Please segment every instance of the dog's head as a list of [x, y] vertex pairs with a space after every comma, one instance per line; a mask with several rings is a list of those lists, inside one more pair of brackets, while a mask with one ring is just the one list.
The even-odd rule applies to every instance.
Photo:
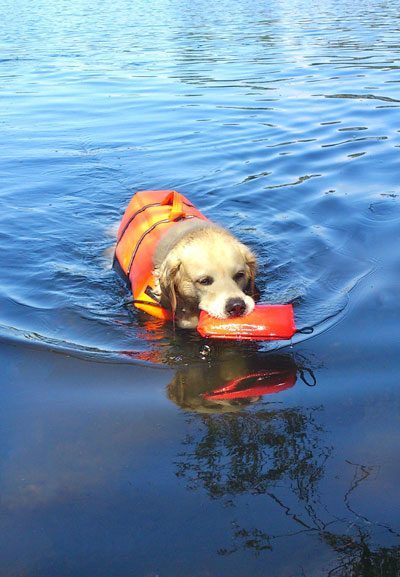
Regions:
[[200, 230], [184, 239], [176, 245], [166, 257], [160, 268], [160, 284], [162, 292], [169, 300], [172, 310], [175, 311], [178, 302], [192, 310], [203, 310], [217, 318], [227, 318], [231, 316], [240, 316], [250, 313], [254, 307], [254, 299], [245, 292], [254, 293], [254, 280], [256, 269], [256, 260], [254, 254], [244, 245], [226, 231], [217, 227], [211, 227]]

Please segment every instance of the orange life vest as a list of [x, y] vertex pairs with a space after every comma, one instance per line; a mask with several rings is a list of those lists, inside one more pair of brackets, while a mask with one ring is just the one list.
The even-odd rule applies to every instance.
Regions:
[[160, 319], [172, 320], [172, 313], [160, 305], [154, 293], [153, 256], [158, 243], [164, 234], [179, 221], [192, 218], [209, 220], [181, 194], [172, 190], [137, 191], [132, 198], [123, 216], [117, 235], [117, 242], [114, 259], [114, 266], [127, 282], [132, 291], [136, 307]]

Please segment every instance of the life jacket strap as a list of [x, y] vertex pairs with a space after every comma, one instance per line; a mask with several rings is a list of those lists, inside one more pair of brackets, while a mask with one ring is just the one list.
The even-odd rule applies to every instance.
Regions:
[[117, 240], [117, 245], [121, 240], [124, 235], [132, 222], [137, 216], [143, 212], [148, 209], [156, 206], [160, 206], [162, 204], [159, 202], [155, 202], [157, 203], [152, 203], [144, 206], [131, 215], [129, 219], [128, 219]]
[[[127, 269], [127, 274], [129, 278], [130, 273], [133, 263], [141, 244], [146, 236], [150, 233], [157, 227], [162, 224], [166, 224], [171, 222], [171, 218], [166, 218], [168, 219], [163, 219], [153, 224], [150, 228], [145, 231], [139, 239], [135, 247], [133, 252]], [[184, 215], [175, 219], [176, 221], [181, 220], [195, 218], [191, 215]]]

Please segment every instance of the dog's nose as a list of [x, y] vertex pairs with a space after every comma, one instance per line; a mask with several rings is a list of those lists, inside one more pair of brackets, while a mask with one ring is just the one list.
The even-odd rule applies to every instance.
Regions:
[[245, 313], [246, 307], [246, 305], [243, 299], [239, 298], [230, 298], [226, 303], [225, 309], [228, 316], [233, 317], [241, 316]]

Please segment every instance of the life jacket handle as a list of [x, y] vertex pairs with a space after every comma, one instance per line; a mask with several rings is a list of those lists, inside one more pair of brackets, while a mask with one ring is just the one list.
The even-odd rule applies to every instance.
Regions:
[[171, 221], [175, 221], [185, 217], [186, 213], [185, 209], [182, 195], [176, 191], [171, 191], [161, 202], [162, 206], [166, 205], [170, 205], [172, 207], [168, 218], [170, 222]]

